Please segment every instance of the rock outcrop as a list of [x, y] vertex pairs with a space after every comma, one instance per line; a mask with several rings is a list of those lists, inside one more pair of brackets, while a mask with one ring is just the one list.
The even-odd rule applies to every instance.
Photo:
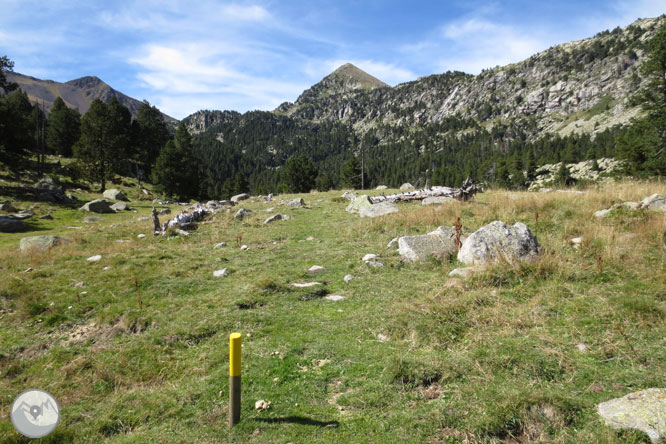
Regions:
[[452, 256], [456, 254], [457, 248], [455, 244], [456, 234], [455, 228], [443, 226], [439, 226], [436, 230], [424, 235], [409, 236], [405, 236], [398, 238], [398, 251], [404, 261], [409, 262], [425, 261], [432, 257], [444, 260], [448, 260]]
[[67, 239], [51, 235], [41, 235], [39, 236], [34, 236], [22, 238], [19, 247], [20, 251], [24, 253], [32, 251], [47, 251], [54, 247], [61, 245], [69, 241]]
[[364, 206], [359, 209], [359, 213], [360, 217], [366, 217], [373, 218], [399, 212], [399, 209], [395, 203], [389, 202], [383, 202], [375, 204], [368, 206]]
[[609, 400], [598, 405], [598, 412], [608, 426], [620, 429], [635, 429], [646, 433], [652, 442], [656, 443], [666, 436], [666, 388], [651, 388], [629, 394], [621, 398]]
[[97, 199], [83, 205], [80, 209], [81, 211], [85, 211], [97, 213], [116, 213], [110, 206], [106, 199]]
[[518, 260], [534, 260], [538, 254], [539, 248], [537, 240], [526, 225], [520, 222], [515, 223], [512, 227], [500, 221], [494, 221], [471, 234], [463, 243], [457, 257], [460, 262], [467, 264], [485, 264], [491, 262], [503, 260], [510, 262]]

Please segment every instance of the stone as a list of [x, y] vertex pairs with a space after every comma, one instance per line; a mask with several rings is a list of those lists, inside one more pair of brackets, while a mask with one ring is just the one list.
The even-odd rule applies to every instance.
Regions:
[[39, 191], [38, 199], [43, 201], [54, 202], [65, 202], [69, 200], [61, 187], [57, 185], [51, 177], [44, 177], [35, 184], [35, 188]]
[[625, 202], [621, 204], [621, 207], [627, 210], [635, 211], [640, 209], [641, 207], [641, 202]]
[[405, 183], [400, 186], [400, 191], [411, 191], [415, 190], [415, 188], [412, 184], [408, 183]]
[[227, 243], [225, 242], [221, 242], [213, 246], [214, 249], [218, 249], [223, 248], [227, 246]]
[[392, 202], [385, 201], [383, 202], [368, 206], [364, 206], [359, 209], [359, 213], [360, 217], [366, 217], [373, 218], [399, 212], [399, 209], [396, 204]]
[[142, 189], [142, 193], [145, 195], [150, 195], [150, 192], [146, 189]]
[[583, 343], [580, 343], [576, 345], [577, 350], [581, 352], [581, 353], [585, 353], [587, 352], [589, 347], [587, 344]]
[[301, 208], [305, 206], [305, 201], [301, 198], [293, 198], [295, 199], [291, 199], [287, 202], [287, 206], [299, 208]]
[[190, 235], [190, 233], [189, 232], [179, 228], [172, 228], [172, 231], [169, 232], [173, 234], [171, 235], [178, 235], [186, 237]]
[[387, 245], [386, 248], [388, 249], [393, 247], [398, 243], [399, 239], [398, 237], [394, 237]]
[[24, 220], [32, 217], [35, 216], [35, 212], [29, 209], [25, 209], [11, 216], [17, 219]]
[[112, 205], [111, 204], [111, 209], [112, 209], [117, 212], [119, 212], [129, 210], [129, 208], [126, 202], [120, 201], [121, 202], [117, 202]]
[[366, 264], [367, 265], [373, 268], [377, 268], [385, 266], [384, 265], [383, 263], [376, 261], [367, 261]]
[[324, 299], [326, 300], [335, 302], [340, 301], [346, 299], [343, 297], [344, 296], [332, 294], [334, 295], [328, 295], [323, 298]]
[[61, 245], [69, 241], [67, 239], [56, 236], [50, 235], [41, 235], [39, 236], [33, 236], [20, 239], [20, 251], [24, 253], [31, 251], [47, 251], [54, 247]]
[[296, 288], [307, 288], [320, 285], [324, 285], [322, 283], [318, 282], [306, 282], [304, 283], [292, 283], [291, 285]]
[[353, 192], [349, 191], [347, 191], [343, 193], [341, 197], [351, 201], [355, 200], [357, 198], [357, 194]]
[[224, 269], [220, 269], [213, 272], [213, 276], [217, 278], [227, 276], [228, 272], [227, 268], [222, 268]]
[[17, 212], [17, 209], [12, 205], [10, 201], [3, 201], [5, 202], [0, 202], [0, 211], [4, 212], [11, 213]]
[[569, 240], [569, 243], [573, 248], [578, 249], [580, 248], [584, 240], [583, 237], [577, 237]]
[[649, 210], [665, 212], [666, 214], [666, 196], [659, 194], [654, 194], [644, 199], [641, 203], [641, 208], [649, 209]]
[[264, 224], [268, 224], [277, 221], [284, 220], [288, 220], [289, 218], [289, 216], [288, 215], [280, 214], [276, 214], [267, 218], [264, 222]]
[[105, 199], [97, 199], [87, 203], [80, 208], [81, 211], [85, 211], [97, 213], [116, 213], [109, 205], [108, 201]]
[[108, 189], [104, 191], [103, 196], [104, 198], [112, 200], [129, 201], [129, 200], [123, 192], [117, 189]]
[[425, 198], [422, 202], [422, 205], [426, 206], [429, 205], [441, 204], [455, 202], [456, 200], [450, 197], [440, 196], [433, 196]]
[[243, 220], [246, 216], [252, 213], [252, 211], [248, 209], [242, 208], [238, 209], [234, 215], [235, 220], [236, 219]]
[[378, 258], [379, 258], [379, 256], [375, 254], [369, 253], [365, 255], [364, 255], [362, 259], [362, 261], [366, 262], [374, 260]]
[[634, 429], [646, 433], [652, 442], [656, 443], [666, 436], [666, 388], [650, 388], [631, 393], [623, 397], [609, 400], [598, 405], [598, 412], [608, 426], [618, 429]]
[[23, 221], [20, 219], [12, 216], [0, 215], [0, 232], [7, 233], [19, 232], [27, 228]]
[[88, 258], [87, 257], [87, 262], [97, 262], [101, 260], [102, 258], [102, 256], [100, 255], [95, 255]]
[[380, 185], [376, 187], [376, 190], [382, 191], [387, 189], [389, 188], [385, 185]]
[[316, 274], [322, 272], [324, 272], [326, 269], [324, 267], [317, 265], [313, 265], [306, 271], [310, 274]]
[[263, 400], [259, 400], [255, 402], [255, 410], [260, 411], [264, 411], [269, 409], [271, 404], [270, 402], [267, 402]]
[[600, 210], [595, 212], [594, 215], [595, 218], [605, 218], [609, 216], [612, 211], [612, 209], [603, 209], [605, 210]]
[[231, 197], [231, 201], [232, 203], [236, 203], [241, 201], [246, 200], [250, 198], [250, 195], [246, 193], [242, 193]]
[[362, 196], [355, 197], [350, 203], [345, 210], [349, 213], [360, 213], [361, 208], [368, 207], [373, 205], [368, 195], [360, 195]]
[[97, 216], [87, 216], [83, 218], [83, 222], [89, 224], [96, 223], [100, 221], [101, 219], [101, 217]]
[[485, 266], [472, 266], [466, 267], [457, 268], [448, 273], [448, 277], [459, 277], [464, 279], [476, 274], [485, 270]]
[[249, 249], [248, 245], [243, 244], [242, 246], [241, 244], [240, 250], [243, 251], [247, 250]]
[[139, 234], [138, 233], [137, 238], [142, 239], [146, 237], [146, 235], [144, 234]]
[[[433, 257], [443, 260], [447, 260], [455, 254], [457, 250], [455, 243], [456, 232], [455, 228], [442, 226], [434, 231], [423, 235], [409, 236], [405, 236], [398, 238], [398, 251], [404, 262], [416, 262], [425, 261]], [[466, 238], [462, 237], [461, 242]]]
[[347, 283], [354, 279], [354, 276], [350, 274], [346, 274], [343, 279], [345, 283]]
[[464, 240], [457, 256], [459, 261], [466, 264], [484, 264], [489, 262], [501, 260], [514, 261], [526, 261], [535, 260], [539, 250], [539, 246], [537, 240], [526, 225], [520, 222], [516, 222], [513, 226], [509, 226], [500, 221], [495, 221], [482, 227]]

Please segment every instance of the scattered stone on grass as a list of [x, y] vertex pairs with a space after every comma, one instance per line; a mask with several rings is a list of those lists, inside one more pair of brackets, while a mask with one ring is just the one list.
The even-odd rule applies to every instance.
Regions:
[[[457, 250], [455, 243], [456, 233], [456, 228], [441, 226], [428, 234], [412, 236], [405, 236], [398, 238], [398, 251], [402, 258], [406, 262], [415, 262], [424, 261], [434, 257], [443, 260], [447, 260], [455, 254]], [[462, 235], [460, 241], [463, 242], [466, 238]]]
[[231, 201], [232, 203], [236, 203], [241, 201], [246, 200], [250, 198], [250, 195], [246, 193], [242, 193], [231, 197]]
[[227, 244], [226, 242], [221, 242], [217, 244], [212, 248], [217, 249], [224, 248], [228, 245]]
[[366, 217], [373, 218], [399, 212], [399, 208], [395, 203], [387, 201], [386, 201], [368, 206], [363, 206], [359, 209], [359, 213], [360, 217]]
[[464, 240], [457, 256], [459, 261], [466, 264], [483, 264], [494, 261], [505, 260], [509, 262], [518, 260], [523, 261], [535, 260], [538, 254], [539, 248], [537, 240], [526, 225], [520, 222], [515, 223], [512, 227], [500, 221], [495, 221], [482, 227]]
[[236, 219], [243, 220], [245, 217], [246, 216], [252, 213], [252, 211], [248, 209], [243, 208], [239, 208], [234, 215], [235, 220]]
[[103, 196], [104, 198], [112, 200], [126, 201], [130, 201], [129, 200], [125, 194], [121, 191], [117, 189], [108, 189], [104, 191]]
[[300, 198], [293, 198], [295, 199], [291, 199], [287, 202], [287, 206], [298, 208], [301, 208], [305, 206], [305, 202], [304, 199]]
[[142, 239], [146, 237], [146, 235], [144, 234], [139, 234], [136, 236], [140, 239]]
[[387, 189], [389, 188], [385, 185], [380, 185], [376, 187], [376, 190], [382, 191]]
[[645, 390], [634, 392], [623, 397], [609, 400], [598, 405], [598, 412], [608, 426], [620, 429], [628, 428], [645, 432], [654, 444], [658, 442], [666, 435], [666, 388], [650, 388]]
[[307, 272], [310, 274], [315, 274], [323, 272], [326, 270], [323, 266], [315, 265], [314, 265], [309, 268], [308, 268]]
[[213, 276], [217, 278], [219, 277], [223, 277], [228, 275], [228, 271], [227, 268], [223, 268], [223, 269], [216, 270], [213, 272]]
[[354, 276], [350, 274], [346, 274], [343, 279], [345, 283], [347, 283], [354, 279]]
[[259, 400], [255, 402], [255, 410], [259, 411], [260, 412], [268, 410], [270, 408], [271, 402], [268, 402], [264, 400]]
[[400, 186], [400, 191], [410, 191], [415, 190], [415, 187], [410, 183], [405, 183]]
[[362, 261], [366, 262], [374, 260], [378, 258], [379, 258], [379, 256], [375, 254], [369, 253], [365, 255], [364, 255], [362, 259]]
[[247, 250], [249, 249], [248, 245], [244, 244], [242, 246], [241, 244], [240, 250], [242, 251]]
[[294, 287], [299, 288], [306, 288], [315, 286], [319, 285], [323, 285], [323, 283], [319, 282], [306, 282], [304, 283], [294, 283], [290, 284]]
[[111, 204], [111, 209], [112, 209], [117, 212], [126, 211], [130, 209], [126, 202], [124, 202], [120, 201], [122, 202], [117, 202], [112, 205]]
[[20, 251], [25, 253], [31, 251], [45, 251], [49, 250], [54, 247], [61, 245], [69, 241], [68, 239], [62, 238], [57, 236], [49, 235], [42, 235], [38, 236], [33, 236], [20, 239]]
[[96, 262], [101, 260], [102, 258], [102, 256], [100, 255], [95, 255], [88, 258], [87, 257], [87, 262]]
[[609, 216], [612, 211], [612, 209], [603, 209], [605, 210], [600, 210], [595, 212], [594, 215], [595, 218], [605, 218]]
[[284, 220], [288, 220], [289, 218], [289, 216], [284, 214], [276, 214], [267, 218], [264, 222], [264, 224], [268, 224], [277, 221]]
[[378, 261], [366, 261], [365, 264], [373, 268], [383, 267], [384, 265], [384, 264]]
[[97, 199], [83, 205], [80, 209], [81, 211], [85, 211], [97, 213], [116, 213], [109, 205], [108, 201], [105, 199]]
[[345, 299], [343, 296], [334, 294], [332, 295], [328, 295], [323, 298], [323, 299], [335, 302], [340, 301]]
[[349, 213], [359, 213], [362, 208], [371, 206], [373, 205], [368, 195], [362, 195], [356, 197], [352, 199], [350, 203], [345, 210]]

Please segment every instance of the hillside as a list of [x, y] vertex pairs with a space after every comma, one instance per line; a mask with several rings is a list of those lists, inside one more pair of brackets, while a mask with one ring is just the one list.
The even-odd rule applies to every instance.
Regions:
[[[93, 76], [88, 76], [62, 83], [49, 80], [43, 80], [13, 72], [8, 72], [7, 77], [9, 81], [17, 83], [22, 90], [26, 92], [31, 101], [40, 105], [44, 102], [44, 108], [48, 114], [56, 98], [61, 97], [69, 107], [78, 109], [83, 114], [88, 110], [92, 101], [97, 98], [107, 103], [113, 97], [117, 98], [119, 102], [128, 108], [132, 116], [136, 117], [141, 101], [130, 97], [116, 90], [97, 77]], [[175, 122], [175, 119], [163, 113], [165, 122]]]

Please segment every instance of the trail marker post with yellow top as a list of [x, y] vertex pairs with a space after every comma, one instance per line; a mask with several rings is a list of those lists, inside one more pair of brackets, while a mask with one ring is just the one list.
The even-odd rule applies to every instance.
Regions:
[[232, 427], [240, 421], [241, 411], [241, 339], [242, 337], [240, 333], [232, 333], [229, 338], [229, 360], [230, 364], [229, 391], [230, 400], [229, 407], [229, 426]]

